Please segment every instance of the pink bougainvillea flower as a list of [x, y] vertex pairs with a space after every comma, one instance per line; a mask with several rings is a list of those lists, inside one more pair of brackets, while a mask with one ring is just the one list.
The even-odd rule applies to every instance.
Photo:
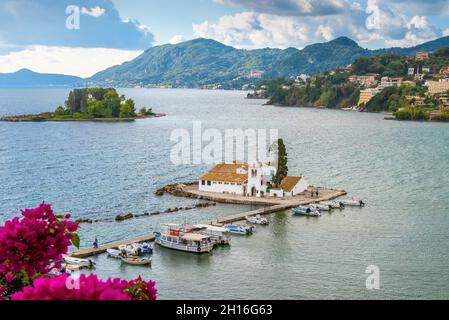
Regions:
[[10, 283], [17, 277], [13, 274], [9, 273], [5, 275], [5, 281], [8, 283]]
[[54, 214], [50, 205], [43, 203], [35, 209], [27, 209], [22, 211], [22, 220], [17, 217], [11, 220], [6, 222], [4, 226], [0, 227], [0, 274], [17, 273], [21, 273], [25, 272], [30, 278], [37, 274], [47, 274], [50, 268], [50, 264], [54, 262], [54, 267], [59, 268], [62, 255], [67, 252], [78, 226], [77, 224], [66, 219], [61, 219]]
[[16, 217], [0, 226], [0, 300], [10, 299], [17, 300], [156, 300], [157, 291], [153, 281], [146, 282], [139, 277], [135, 280], [129, 281], [118, 279], [101, 280], [95, 275], [81, 275], [79, 279], [72, 279], [66, 274], [53, 277], [48, 276], [50, 269], [62, 267], [60, 263], [63, 254], [66, 254], [73, 241], [79, 243], [79, 237], [75, 234], [79, 224], [69, 221], [71, 215], [59, 216], [55, 215], [50, 205], [42, 203], [38, 208], [22, 210], [22, 218]]
[[12, 300], [155, 300], [157, 292], [152, 281], [146, 282], [140, 278], [132, 281], [128, 281], [119, 279], [109, 279], [106, 281], [100, 280], [96, 275], [92, 274], [88, 276], [82, 275], [77, 279], [71, 279], [68, 275], [64, 274], [56, 277], [44, 277], [34, 280], [33, 285], [26, 287], [20, 292], [15, 293], [11, 297]]
[[6, 287], [2, 286], [1, 286], [0, 287], [0, 301], [3, 300], [5, 300], [4, 293], [5, 295]]

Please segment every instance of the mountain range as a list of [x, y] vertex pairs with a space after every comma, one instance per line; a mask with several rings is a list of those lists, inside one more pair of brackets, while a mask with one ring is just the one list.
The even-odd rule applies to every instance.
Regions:
[[83, 79], [79, 77], [67, 75], [55, 74], [50, 74], [40, 73], [34, 72], [28, 69], [22, 69], [18, 71], [13, 73], [0, 73], [0, 87], [6, 88], [21, 87], [71, 87], [82, 81]]
[[413, 55], [419, 51], [433, 52], [439, 48], [449, 46], [449, 36], [408, 48], [395, 48], [371, 50], [360, 47], [356, 42], [346, 37], [340, 37], [328, 42], [309, 45], [302, 49], [288, 48], [283, 50], [269, 48], [253, 50], [237, 49], [223, 44], [214, 40], [200, 38], [175, 45], [169, 44], [150, 48], [133, 60], [110, 68], [98, 73], [86, 81], [90, 84], [113, 86], [164, 85], [195, 87], [216, 84], [225, 86], [235, 87], [248, 82], [248, 77], [253, 69], [264, 71], [263, 78], [268, 79], [295, 76], [302, 74], [314, 74], [345, 66], [351, 63], [359, 57], [376, 55], [391, 52], [407, 55]]
[[281, 49], [268, 48], [251, 50], [238, 49], [210, 39], [199, 38], [174, 45], [170, 44], [152, 47], [133, 60], [124, 63], [104, 70], [87, 79], [83, 79], [72, 76], [49, 74], [41, 74], [25, 69], [9, 74], [0, 74], [0, 87], [17, 87], [68, 86], [81, 85], [113, 87], [154, 86], [165, 85], [179, 87], [197, 87], [219, 85], [223, 88], [240, 88], [245, 84], [257, 82], [261, 79], [250, 79], [251, 70], [260, 70], [264, 72], [263, 79], [296, 76], [302, 74], [315, 74], [345, 66], [360, 57], [378, 55], [390, 52], [406, 55], [413, 55], [419, 51], [432, 52], [442, 47], [449, 47], [449, 36], [408, 48], [393, 48], [372, 50], [360, 47], [355, 41], [346, 37], [340, 37], [328, 42], [309, 45], [302, 49], [293, 48]]

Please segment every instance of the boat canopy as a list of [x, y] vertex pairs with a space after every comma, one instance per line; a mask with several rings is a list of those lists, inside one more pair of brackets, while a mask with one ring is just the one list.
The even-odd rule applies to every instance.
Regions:
[[210, 225], [200, 224], [198, 224], [193, 227], [195, 228], [202, 229], [206, 229], [211, 231], [220, 232], [228, 232], [229, 230], [225, 228], [221, 227], [214, 226]]
[[200, 241], [211, 238], [210, 236], [200, 234], [192, 233], [188, 233], [184, 235], [183, 234], [183, 238], [186, 240], [193, 241]]

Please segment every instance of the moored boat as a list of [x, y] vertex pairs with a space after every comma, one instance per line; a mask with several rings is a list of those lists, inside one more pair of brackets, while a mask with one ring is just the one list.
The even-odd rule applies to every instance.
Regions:
[[317, 210], [322, 211], [331, 211], [332, 207], [333, 206], [321, 204], [315, 203], [317, 204], [311, 204], [310, 207]]
[[153, 252], [153, 245], [151, 243], [145, 242], [141, 244], [140, 245], [141, 249], [143, 254], [152, 254]]
[[108, 256], [113, 258], [120, 259], [122, 256], [122, 252], [120, 250], [112, 249], [107, 249], [107, 252]]
[[171, 224], [165, 225], [165, 230], [161, 233], [155, 232], [155, 241], [159, 246], [175, 250], [193, 253], [208, 253], [212, 251], [214, 247], [215, 242], [212, 236], [198, 233], [193, 233], [191, 228], [186, 228]]
[[245, 218], [249, 223], [263, 225], [268, 225], [269, 223], [267, 219], [262, 217], [259, 215], [255, 216], [246, 216]]
[[66, 265], [72, 266], [76, 266], [80, 268], [92, 268], [96, 265], [95, 264], [92, 260], [88, 259], [83, 259], [71, 257], [67, 255], [63, 255], [63, 261], [64, 261]]
[[198, 224], [193, 226], [194, 232], [211, 236], [215, 240], [215, 244], [226, 245], [230, 244], [231, 239], [230, 235], [230, 231], [226, 228], [209, 225], [203, 224]]
[[322, 205], [326, 205], [329, 206], [333, 209], [344, 209], [344, 204], [342, 202], [338, 201], [324, 201], [319, 203]]
[[292, 209], [294, 213], [295, 214], [308, 216], [317, 217], [321, 216], [321, 213], [317, 210], [310, 207], [299, 207]]
[[250, 235], [254, 233], [255, 227], [254, 226], [246, 227], [248, 226], [232, 225], [226, 225], [223, 227], [227, 229], [233, 234], [246, 235]]
[[347, 199], [343, 199], [345, 200], [341, 200], [341, 203], [346, 206], [364, 207], [365, 207], [366, 204], [361, 200]]
[[142, 249], [140, 245], [141, 244], [135, 243], [132, 244], [120, 245], [118, 248], [124, 256], [140, 256], [142, 253]]
[[152, 263], [152, 259], [148, 257], [121, 257], [122, 262], [132, 265], [149, 265]]

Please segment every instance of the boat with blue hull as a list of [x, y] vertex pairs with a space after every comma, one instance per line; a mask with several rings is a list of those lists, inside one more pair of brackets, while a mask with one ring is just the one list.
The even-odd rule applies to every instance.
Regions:
[[321, 215], [321, 213], [317, 210], [310, 207], [299, 207], [292, 209], [295, 215], [300, 215], [315, 217], [320, 217]]
[[230, 225], [225, 225], [224, 228], [228, 229], [230, 233], [234, 234], [243, 235], [250, 235], [254, 233], [255, 227], [253, 226], [247, 227], [249, 226]]

